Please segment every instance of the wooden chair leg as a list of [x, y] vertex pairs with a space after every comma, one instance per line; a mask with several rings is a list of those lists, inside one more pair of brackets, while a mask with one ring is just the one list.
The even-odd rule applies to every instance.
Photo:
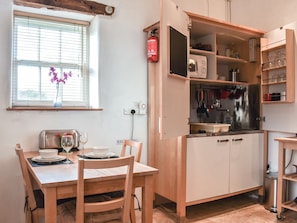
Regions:
[[26, 223], [31, 223], [32, 222], [31, 218], [31, 214], [29, 210], [26, 210], [25, 214], [26, 218]]
[[134, 188], [132, 195], [130, 207], [130, 217], [131, 223], [136, 223], [135, 208], [134, 202], [135, 198], [134, 200], [135, 194], [135, 190]]

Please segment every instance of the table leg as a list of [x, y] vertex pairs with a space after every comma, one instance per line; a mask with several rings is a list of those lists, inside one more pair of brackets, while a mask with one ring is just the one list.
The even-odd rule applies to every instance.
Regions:
[[148, 175], [150, 176], [145, 176], [145, 184], [143, 188], [142, 189], [142, 222], [145, 223], [152, 223], [153, 215], [153, 198], [154, 194], [153, 185], [153, 175]]
[[278, 157], [279, 155], [278, 164], [278, 169], [279, 169], [278, 174], [278, 178], [277, 197], [277, 212], [279, 217], [280, 217], [284, 209], [282, 208], [282, 204], [284, 201], [284, 187], [283, 176], [285, 173], [285, 148], [283, 148], [283, 143], [281, 142], [279, 142], [279, 152]]
[[56, 192], [56, 188], [52, 187], [53, 188], [49, 187], [50, 188], [45, 188], [43, 191], [44, 195], [44, 199], [45, 217], [45, 223], [56, 223], [57, 221], [57, 201]]

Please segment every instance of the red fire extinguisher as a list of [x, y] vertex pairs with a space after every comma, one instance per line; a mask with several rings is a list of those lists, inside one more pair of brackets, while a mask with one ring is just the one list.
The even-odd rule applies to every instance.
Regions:
[[158, 36], [157, 38], [156, 33], [157, 29], [155, 29], [151, 31], [150, 36], [148, 39], [147, 44], [147, 49], [148, 61], [151, 62], [158, 62]]

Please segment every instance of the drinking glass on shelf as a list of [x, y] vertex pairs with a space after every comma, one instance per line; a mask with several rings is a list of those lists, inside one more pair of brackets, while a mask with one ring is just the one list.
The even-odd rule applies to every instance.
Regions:
[[79, 136], [79, 141], [82, 145], [83, 155], [84, 153], [84, 146], [87, 142], [88, 140], [88, 136], [87, 132], [81, 132]]
[[67, 164], [71, 163], [69, 159], [69, 151], [73, 148], [74, 144], [74, 140], [72, 135], [63, 135], [61, 138], [61, 146], [66, 152], [67, 156], [67, 160], [64, 162]]
[[269, 64], [269, 68], [271, 68], [275, 65], [274, 64], [275, 55], [271, 53], [268, 55]]

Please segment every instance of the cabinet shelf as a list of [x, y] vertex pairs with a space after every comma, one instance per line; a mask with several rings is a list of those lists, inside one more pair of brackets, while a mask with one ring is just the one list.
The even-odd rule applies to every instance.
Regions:
[[285, 208], [295, 211], [297, 211], [297, 204], [293, 201], [286, 201], [288, 202], [284, 202], [282, 205], [283, 208]]
[[236, 58], [230, 57], [225, 56], [217, 55], [217, 59], [218, 63], [226, 63], [230, 62], [241, 63], [248, 63], [248, 61], [240, 58]]
[[190, 53], [192, 54], [199, 55], [215, 55], [215, 52], [211, 51], [204, 50], [194, 49], [190, 49]]
[[234, 82], [230, 81], [216, 80], [204, 79], [192, 77], [190, 79], [191, 82], [203, 83], [205, 84], [209, 84], [226, 85], [242, 85], [246, 86], [250, 85], [249, 83], [245, 82]]
[[286, 84], [286, 80], [278, 81], [269, 81], [268, 79], [268, 82], [265, 82], [261, 84], [262, 86], [277, 85]]
[[278, 50], [286, 47], [286, 40], [284, 39], [276, 42], [261, 46], [261, 50], [263, 53], [267, 52], [265, 53], [272, 51], [276, 51]]
[[[282, 69], [286, 68], [286, 65], [280, 65], [282, 66], [277, 66], [268, 68], [263, 68], [265, 69], [262, 68], [262, 70], [264, 72], [269, 71]], [[265, 67], [264, 66], [264, 64], [262, 64], [262, 67]]]
[[289, 102], [286, 101], [263, 101], [262, 104], [285, 104]]
[[297, 182], [297, 173], [290, 173], [292, 174], [288, 174], [284, 176], [283, 175], [283, 179], [291, 181]]

